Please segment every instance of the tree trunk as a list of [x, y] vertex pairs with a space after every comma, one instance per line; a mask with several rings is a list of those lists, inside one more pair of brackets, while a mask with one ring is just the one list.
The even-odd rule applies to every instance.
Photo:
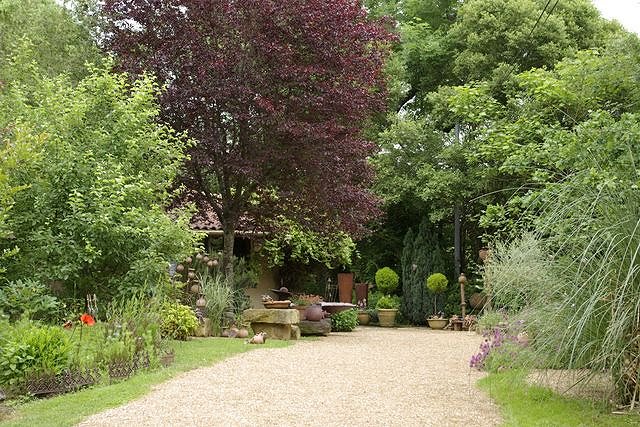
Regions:
[[223, 225], [223, 244], [222, 265], [222, 269], [224, 276], [228, 283], [232, 283], [234, 273], [233, 254], [235, 235], [235, 224], [230, 221], [229, 222], [225, 221]]
[[[461, 238], [462, 233], [461, 226], [461, 203], [458, 199], [454, 208], [454, 280], [457, 280], [461, 272], [462, 245]], [[461, 144], [460, 133], [460, 125], [456, 123], [455, 130], [456, 140], [457, 144]]]
[[462, 233], [461, 226], [461, 210], [460, 205], [456, 205], [454, 209], [454, 281], [459, 277], [461, 272], [462, 250], [462, 241], [461, 237]]

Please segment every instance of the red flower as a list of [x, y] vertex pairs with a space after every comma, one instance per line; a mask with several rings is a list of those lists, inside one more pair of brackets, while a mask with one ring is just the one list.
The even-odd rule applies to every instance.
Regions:
[[95, 319], [89, 314], [85, 313], [80, 316], [80, 319], [82, 323], [88, 325], [86, 326], [91, 326], [95, 324]]

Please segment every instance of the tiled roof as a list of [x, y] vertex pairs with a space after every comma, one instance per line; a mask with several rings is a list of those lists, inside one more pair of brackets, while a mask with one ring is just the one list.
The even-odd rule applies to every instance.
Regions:
[[218, 218], [216, 214], [213, 210], [209, 209], [210, 210], [202, 210], [196, 213], [192, 218], [190, 224], [191, 228], [197, 230], [203, 231], [222, 230], [222, 225]]
[[[222, 231], [222, 224], [213, 209], [200, 209], [192, 218], [190, 222], [190, 227], [195, 230], [210, 232], [215, 231], [219, 232]], [[242, 215], [236, 228], [236, 233], [242, 235], [247, 234], [258, 235], [262, 233], [253, 223], [250, 218]]]

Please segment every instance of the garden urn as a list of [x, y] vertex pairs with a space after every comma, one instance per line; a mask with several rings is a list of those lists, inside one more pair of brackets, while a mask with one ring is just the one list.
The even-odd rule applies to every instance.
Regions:
[[323, 319], [324, 317], [324, 313], [321, 305], [319, 304], [315, 304], [310, 306], [305, 310], [305, 314], [306, 320], [313, 321], [319, 321]]

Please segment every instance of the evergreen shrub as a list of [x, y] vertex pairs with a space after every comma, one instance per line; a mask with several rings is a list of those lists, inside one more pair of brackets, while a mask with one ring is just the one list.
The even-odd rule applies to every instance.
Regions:
[[376, 272], [375, 279], [376, 285], [378, 290], [384, 294], [388, 295], [394, 292], [397, 288], [399, 284], [399, 277], [397, 273], [388, 267], [383, 267]]

